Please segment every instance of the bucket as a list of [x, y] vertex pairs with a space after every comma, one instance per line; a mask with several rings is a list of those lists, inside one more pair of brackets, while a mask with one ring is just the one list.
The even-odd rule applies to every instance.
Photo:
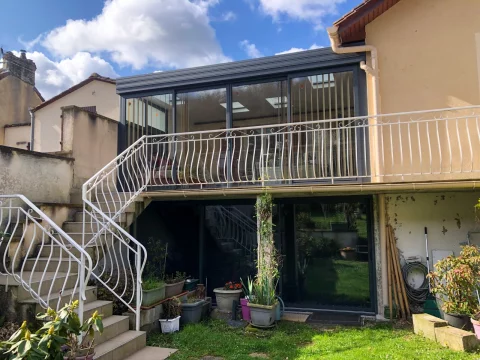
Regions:
[[244, 321], [250, 322], [251, 320], [250, 308], [248, 306], [248, 300], [245, 298], [241, 298], [240, 300], [242, 312], [242, 317]]

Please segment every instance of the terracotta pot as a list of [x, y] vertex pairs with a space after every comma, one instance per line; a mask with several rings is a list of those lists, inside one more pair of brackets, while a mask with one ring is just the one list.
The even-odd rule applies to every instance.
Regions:
[[214, 292], [216, 296], [217, 309], [221, 311], [225, 311], [230, 312], [232, 311], [233, 302], [236, 301], [239, 303], [240, 297], [243, 291], [242, 289], [236, 290], [226, 290], [223, 288], [215, 288]]

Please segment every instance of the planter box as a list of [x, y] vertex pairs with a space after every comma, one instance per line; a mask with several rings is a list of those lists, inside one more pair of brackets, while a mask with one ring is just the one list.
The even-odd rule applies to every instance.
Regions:
[[180, 320], [181, 316], [179, 316], [173, 319], [161, 319], [159, 320], [161, 327], [162, 333], [170, 333], [174, 332], [179, 331], [180, 327]]
[[202, 319], [207, 319], [209, 316], [211, 312], [212, 302], [212, 298], [210, 297], [206, 297], [205, 300], [204, 304], [202, 306]]
[[158, 303], [164, 299], [165, 297], [165, 284], [164, 284], [160, 287], [155, 289], [149, 290], [143, 290], [142, 288], [142, 301], [141, 306], [144, 307], [149, 307]]
[[182, 281], [172, 284], [166, 284], [165, 287], [165, 298], [168, 298], [166, 299], [173, 297], [182, 293], [185, 280], [182, 280]]
[[257, 327], [270, 327], [275, 323], [276, 317], [277, 304], [270, 306], [248, 303], [248, 307], [250, 308], [251, 324]]
[[231, 312], [232, 310], [233, 302], [235, 301], [238, 303], [243, 290], [226, 290], [222, 288], [217, 288], [213, 290], [216, 296], [217, 309], [221, 311], [226, 311]]
[[196, 290], [197, 285], [199, 280], [197, 279], [187, 279], [185, 282], [184, 287], [184, 291], [191, 291]]
[[194, 303], [182, 303], [182, 311], [181, 320], [182, 324], [197, 323], [201, 321], [202, 315], [203, 306], [205, 302], [205, 300], [200, 300]]

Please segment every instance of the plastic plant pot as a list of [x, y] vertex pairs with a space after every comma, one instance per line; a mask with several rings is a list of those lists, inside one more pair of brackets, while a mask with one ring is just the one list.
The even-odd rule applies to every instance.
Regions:
[[182, 293], [185, 280], [182, 280], [182, 281], [172, 284], [166, 284], [165, 287], [165, 298], [171, 298]]
[[158, 303], [164, 299], [165, 297], [165, 284], [164, 284], [160, 287], [155, 289], [149, 290], [142, 290], [142, 307], [149, 307]]
[[223, 288], [217, 288], [213, 290], [216, 296], [217, 309], [221, 311], [228, 312], [232, 311], [233, 302], [236, 301], [238, 303], [243, 290], [239, 289], [240, 290], [226, 290]]
[[471, 320], [470, 322], [470, 317], [467, 315], [452, 314], [444, 313], [444, 320], [445, 320], [453, 327], [460, 329], [467, 330], [471, 330], [472, 324]]
[[159, 320], [161, 327], [162, 333], [170, 333], [174, 332], [179, 331], [180, 327], [180, 320], [181, 316], [179, 316], [173, 319], [161, 319]]
[[241, 298], [240, 300], [242, 312], [242, 317], [244, 321], [250, 322], [251, 320], [250, 308], [248, 306], [248, 300], [245, 298]]
[[272, 306], [263, 305], [248, 303], [248, 307], [250, 308], [251, 318], [251, 324], [256, 327], [264, 328], [266, 327], [270, 327], [275, 324], [276, 316], [277, 304], [271, 305]]
[[199, 281], [198, 279], [187, 279], [185, 282], [184, 287], [184, 291], [191, 291], [195, 290]]
[[183, 324], [196, 323], [200, 322], [202, 315], [203, 306], [205, 302], [205, 300], [199, 300], [193, 303], [182, 303], [182, 308], [181, 323]]

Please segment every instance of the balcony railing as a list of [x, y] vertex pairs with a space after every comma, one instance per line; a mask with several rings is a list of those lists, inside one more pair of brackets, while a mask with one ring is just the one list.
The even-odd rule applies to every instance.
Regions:
[[139, 141], [146, 147], [145, 156], [146, 170], [150, 179], [149, 186], [166, 187], [195, 187], [199, 188], [232, 186], [296, 184], [300, 183], [389, 182], [469, 179], [477, 177], [480, 170], [480, 106], [467, 107], [317, 121], [276, 125], [148, 136]]

